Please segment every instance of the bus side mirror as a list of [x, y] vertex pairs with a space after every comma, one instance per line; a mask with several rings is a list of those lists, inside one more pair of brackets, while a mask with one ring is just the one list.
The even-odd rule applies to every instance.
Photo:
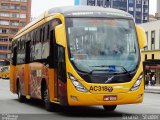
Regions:
[[146, 47], [147, 45], [147, 41], [145, 32], [143, 28], [137, 25], [136, 28], [138, 39], [140, 49], [142, 49]]
[[57, 44], [62, 46], [65, 47], [66, 47], [66, 41], [65, 37], [66, 39], [65, 28], [63, 24], [61, 24], [55, 27], [55, 34], [56, 42]]

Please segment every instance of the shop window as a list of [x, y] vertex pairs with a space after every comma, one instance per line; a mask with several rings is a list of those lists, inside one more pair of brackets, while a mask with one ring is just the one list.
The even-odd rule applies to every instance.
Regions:
[[155, 50], [155, 31], [151, 31], [151, 50]]
[[154, 54], [152, 54], [152, 58], [154, 61]]
[[145, 60], [147, 60], [147, 54], [145, 54]]

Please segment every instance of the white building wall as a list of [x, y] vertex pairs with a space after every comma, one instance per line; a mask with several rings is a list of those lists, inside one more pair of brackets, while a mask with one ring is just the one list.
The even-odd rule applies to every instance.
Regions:
[[87, 5], [87, 0], [80, 0], [80, 5]]
[[151, 32], [154, 31], [155, 31], [155, 50], [159, 50], [160, 48], [160, 20], [156, 20], [158, 21], [147, 22], [149, 23], [138, 24], [146, 31], [144, 32], [148, 32], [148, 50], [151, 50]]
[[160, 12], [160, 0], [157, 0], [157, 13]]

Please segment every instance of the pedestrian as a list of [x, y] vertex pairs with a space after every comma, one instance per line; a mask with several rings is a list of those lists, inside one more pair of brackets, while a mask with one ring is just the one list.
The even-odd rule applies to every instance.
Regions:
[[151, 85], [154, 86], [156, 84], [155, 75], [153, 75], [151, 81]]
[[145, 77], [145, 86], [148, 87], [150, 78], [150, 76], [147, 72], [147, 75]]

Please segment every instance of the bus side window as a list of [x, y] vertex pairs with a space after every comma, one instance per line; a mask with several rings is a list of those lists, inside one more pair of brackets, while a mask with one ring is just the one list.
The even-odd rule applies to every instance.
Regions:
[[35, 46], [35, 53], [34, 51], [35, 55], [34, 53], [35, 59], [33, 60], [40, 60], [42, 55], [41, 51], [42, 47], [42, 42], [41, 44], [42, 38], [41, 36], [43, 36], [43, 32], [40, 36], [41, 31], [41, 27], [40, 27], [36, 29], [36, 40], [34, 48]]
[[42, 28], [41, 26], [40, 31], [40, 35], [39, 33], [40, 37], [40, 42], [44, 41], [43, 40], [42, 37], [43, 39], [42, 35], [43, 37]]
[[49, 41], [49, 37], [48, 39], [46, 34], [48, 32], [44, 32], [48, 30], [45, 29], [48, 27], [45, 27], [49, 24], [47, 22], [42, 28], [42, 35], [43, 33], [42, 40], [42, 59], [47, 59], [49, 55], [49, 50], [50, 46]]
[[16, 53], [17, 55], [16, 64], [19, 63], [19, 56], [18, 55], [21, 48], [20, 49], [21, 43], [21, 38], [19, 38], [17, 42], [17, 44], [18, 44]]
[[42, 42], [46, 41], [45, 40], [45, 26], [44, 26], [42, 31], [43, 35], [42, 38]]
[[35, 45], [36, 37], [36, 32], [34, 30], [33, 35], [33, 45], [32, 43], [33, 47]]
[[16, 42], [14, 47], [13, 45], [13, 53], [12, 64], [15, 65], [17, 64], [17, 44]]
[[[56, 59], [54, 55], [55, 55], [55, 45], [53, 45], [53, 37], [54, 39], [53, 34], [53, 30], [50, 31], [50, 37], [49, 35], [50, 41], [49, 45], [50, 43], [49, 57], [48, 56], [49, 66], [52, 68], [56, 67], [55, 64], [55, 59]], [[53, 61], [52, 62], [52, 60], [53, 60]]]
[[48, 40], [49, 38], [50, 28], [49, 23], [46, 28], [47, 28], [47, 36], [46, 34]]
[[25, 47], [25, 63], [29, 63], [30, 61], [30, 53], [31, 45], [30, 47], [31, 39], [31, 33], [29, 33], [26, 38]]
[[17, 51], [19, 51], [20, 47], [20, 37], [17, 42]]
[[18, 44], [17, 57], [17, 62], [16, 60], [17, 64], [24, 64], [25, 60], [25, 54], [24, 49], [25, 35], [23, 36], [18, 40]]
[[34, 46], [35, 36], [35, 32], [33, 30], [31, 33], [31, 39], [30, 52], [30, 60], [33, 61], [34, 59]]
[[42, 44], [45, 40], [44, 41], [45, 37], [45, 26], [43, 26], [45, 25], [41, 26], [40, 31], [40, 38]]
[[38, 30], [36, 28], [35, 37], [35, 43], [36, 45], [39, 41]]

